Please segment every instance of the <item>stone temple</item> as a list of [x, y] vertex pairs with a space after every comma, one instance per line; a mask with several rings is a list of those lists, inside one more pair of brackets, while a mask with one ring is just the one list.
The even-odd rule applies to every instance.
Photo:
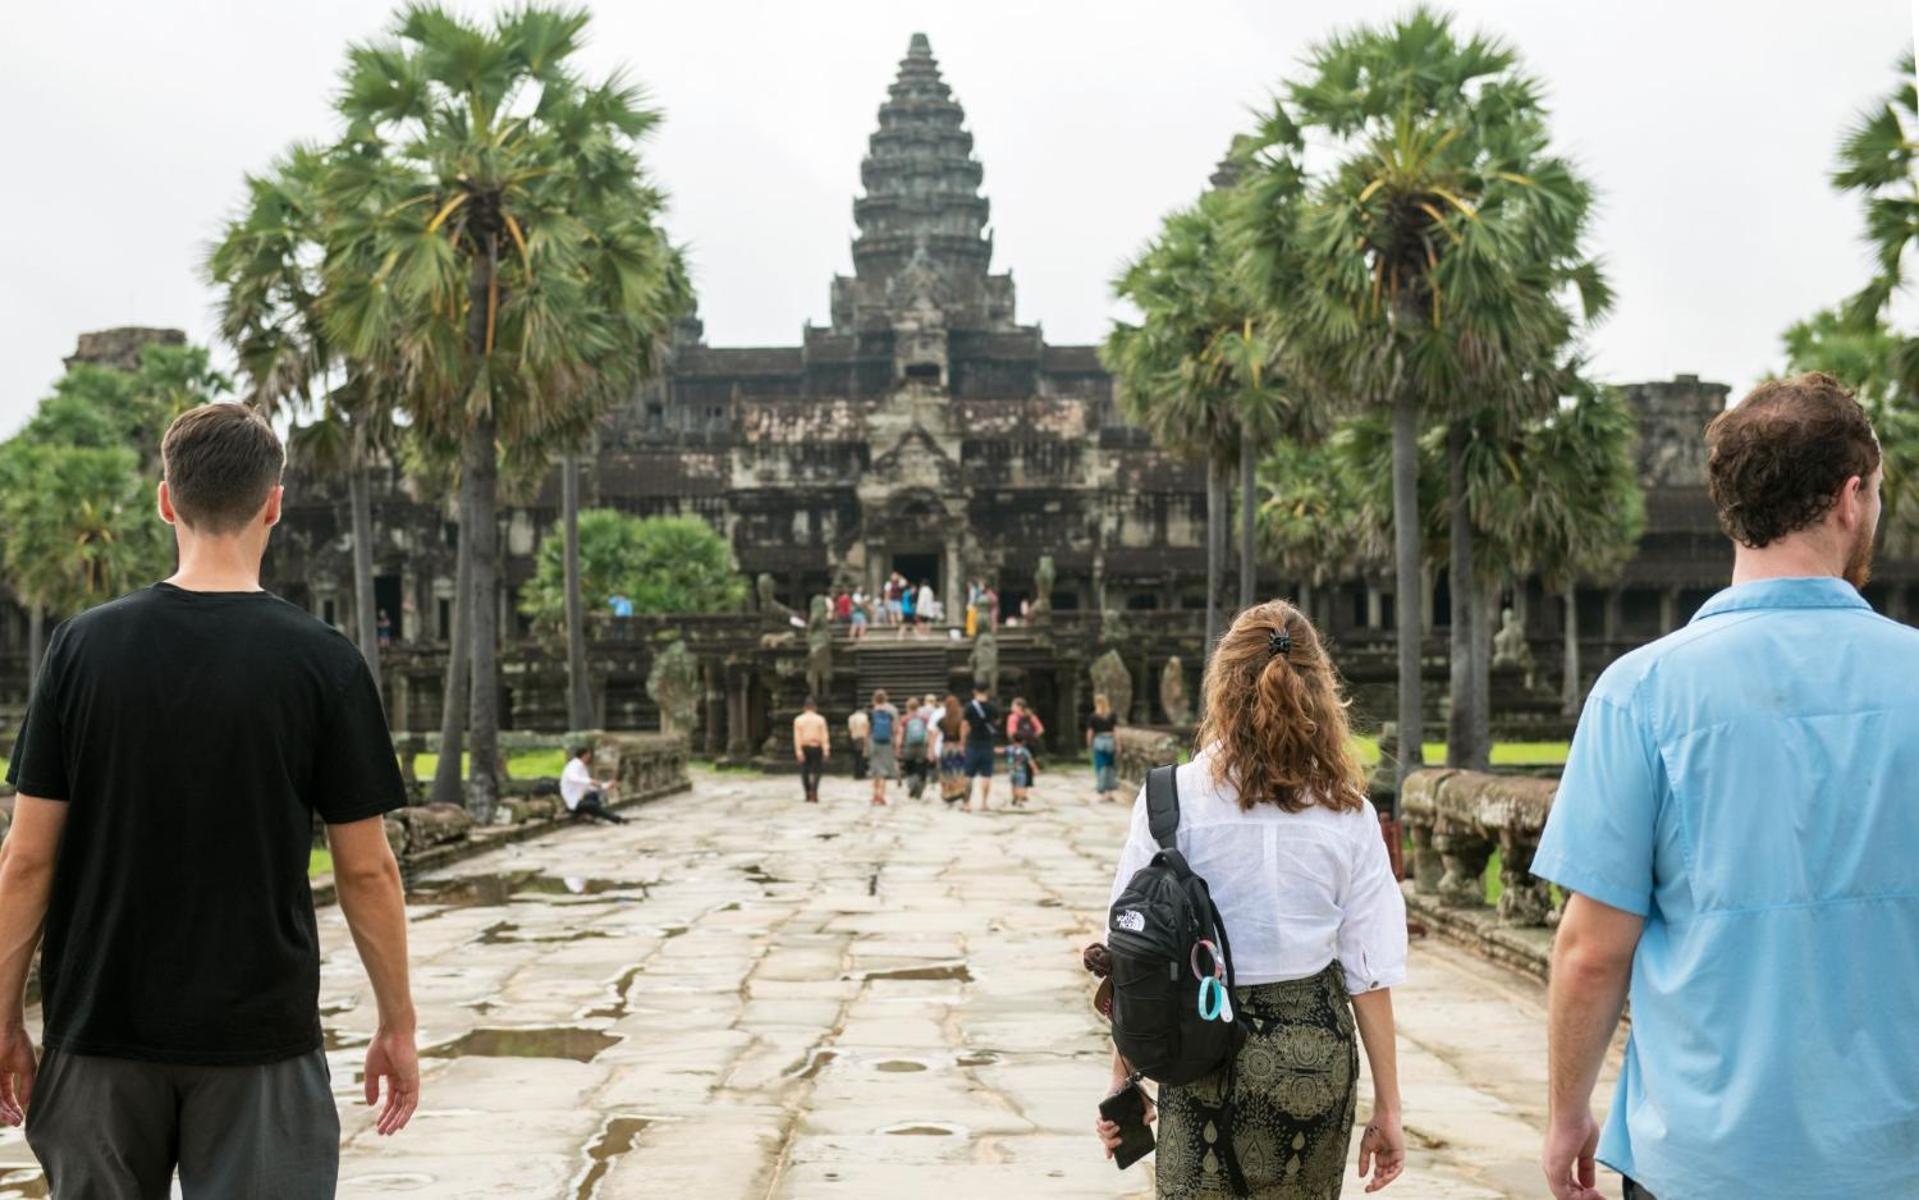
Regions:
[[[765, 584], [750, 613], [613, 620], [597, 614], [590, 630], [594, 696], [605, 728], [651, 727], [660, 711], [645, 682], [658, 648], [678, 636], [698, 663], [697, 750], [778, 762], [785, 723], [809, 688], [823, 690], [834, 723], [875, 685], [905, 691], [960, 689], [976, 673], [994, 674], [1004, 695], [1025, 694], [1067, 745], [1090, 701], [1092, 660], [1114, 650], [1131, 675], [1132, 720], [1177, 724], [1180, 687], [1162, 688], [1175, 656], [1186, 696], [1194, 692], [1204, 604], [1204, 484], [1200, 467], [1165, 454], [1125, 418], [1093, 346], [1055, 346], [1017, 316], [1012, 275], [994, 272], [982, 171], [965, 118], [924, 37], [915, 34], [884, 101], [861, 170], [851, 274], [832, 280], [828, 323], [806, 325], [796, 346], [710, 347], [696, 318], [677, 329], [666, 372], [601, 424], [583, 472], [584, 503], [641, 514], [697, 514], [730, 537], [743, 572]], [[1624, 389], [1639, 417], [1649, 531], [1619, 579], [1577, 591], [1583, 674], [1681, 623], [1727, 579], [1731, 558], [1706, 496], [1701, 432], [1730, 389], [1686, 375]], [[395, 630], [382, 664], [396, 728], [436, 729], [459, 532], [445, 498], [418, 494], [395, 468], [375, 477], [375, 596]], [[968, 578], [992, 579], [1008, 612], [1044, 598], [1045, 620], [1003, 632], [983, 659], [964, 641], [839, 640], [811, 651], [791, 612], [837, 584], [873, 586], [892, 570], [932, 583], [955, 613]], [[564, 655], [532, 639], [513, 602], [558, 514], [558, 471], [535, 496], [502, 503], [503, 712], [509, 729], [565, 726]], [[345, 630], [353, 626], [352, 558], [344, 481], [296, 474], [268, 563], [269, 587]], [[1315, 615], [1337, 640], [1363, 724], [1391, 716], [1394, 583], [1384, 562], [1363, 575], [1315, 589]], [[1495, 704], [1506, 732], [1563, 735], [1568, 725], [1554, 697], [1564, 606], [1535, 580], [1515, 580], [1506, 601], [1533, 644], [1537, 678], [1508, 671]], [[0, 598], [0, 738], [24, 695], [25, 614]], [[1897, 618], [1911, 613], [1919, 561], [1883, 562], [1867, 598]], [[132, 330], [85, 336], [73, 361], [130, 361], [130, 343], [178, 334]], [[1448, 619], [1443, 571], [1423, 588], [1430, 629]], [[1428, 692], [1436, 721], [1444, 696], [1443, 653], [1435, 642]], [[1295, 583], [1267, 570], [1261, 594], [1292, 594]], [[1053, 565], [1047, 596], [1035, 594], [1043, 557]]]

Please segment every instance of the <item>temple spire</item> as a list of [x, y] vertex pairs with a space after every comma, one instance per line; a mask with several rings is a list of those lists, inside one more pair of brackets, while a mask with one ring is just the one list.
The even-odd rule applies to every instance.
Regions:
[[962, 109], [943, 78], [926, 34], [914, 33], [883, 103], [860, 172], [865, 194], [855, 199], [854, 278], [835, 287], [835, 326], [870, 325], [916, 301], [930, 303], [977, 324], [1011, 320], [1011, 279], [989, 277], [992, 243], [986, 229], [991, 208], [979, 191], [983, 176]]

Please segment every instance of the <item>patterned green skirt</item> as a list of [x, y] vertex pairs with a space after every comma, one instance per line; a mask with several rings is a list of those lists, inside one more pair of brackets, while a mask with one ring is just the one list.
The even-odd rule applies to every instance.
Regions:
[[[1358, 1064], [1353, 1013], [1338, 962], [1312, 978], [1234, 989], [1235, 1011], [1250, 1019], [1253, 1031], [1238, 1054], [1233, 1089], [1234, 1107], [1232, 1141], [1252, 1196], [1265, 1200], [1335, 1200], [1340, 1194], [1355, 1116]], [[1192, 1083], [1160, 1090], [1155, 1194], [1162, 1200], [1223, 1200], [1233, 1195], [1219, 1141], [1223, 1131], [1217, 1126], [1226, 1081], [1225, 1070]]]

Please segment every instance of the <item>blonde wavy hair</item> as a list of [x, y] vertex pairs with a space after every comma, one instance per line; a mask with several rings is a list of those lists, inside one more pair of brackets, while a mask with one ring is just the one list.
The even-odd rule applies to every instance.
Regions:
[[1338, 811], [1358, 810], [1365, 801], [1364, 776], [1350, 742], [1347, 706], [1336, 671], [1315, 628], [1303, 614], [1285, 601], [1272, 601], [1242, 612], [1217, 644], [1204, 679], [1205, 716], [1195, 736], [1198, 748], [1211, 748], [1214, 782], [1234, 786], [1242, 810], [1266, 802], [1295, 813], [1315, 804]]

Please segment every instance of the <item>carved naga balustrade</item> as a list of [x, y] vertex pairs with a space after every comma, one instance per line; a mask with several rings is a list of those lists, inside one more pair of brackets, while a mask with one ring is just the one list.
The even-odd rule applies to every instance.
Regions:
[[1501, 888], [1495, 911], [1500, 924], [1516, 927], [1538, 927], [1556, 924], [1558, 916], [1548, 884], [1532, 875], [1530, 869], [1557, 786], [1556, 780], [1445, 769], [1429, 769], [1410, 773], [1402, 788], [1400, 814], [1412, 842], [1413, 893], [1449, 909], [1484, 909], [1488, 907], [1483, 877], [1494, 850], [1499, 851]]

